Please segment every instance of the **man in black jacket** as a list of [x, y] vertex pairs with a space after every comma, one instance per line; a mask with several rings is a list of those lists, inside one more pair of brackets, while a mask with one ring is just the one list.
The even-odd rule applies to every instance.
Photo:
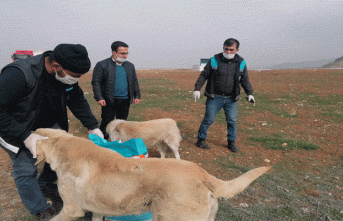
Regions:
[[237, 102], [240, 96], [240, 84], [248, 96], [248, 101], [254, 103], [253, 90], [249, 80], [247, 69], [244, 59], [237, 54], [239, 50], [239, 41], [235, 39], [231, 38], [225, 41], [223, 47], [223, 52], [212, 57], [207, 64], [197, 80], [193, 95], [195, 101], [200, 98], [200, 90], [206, 81], [205, 95], [207, 98], [205, 115], [198, 132], [198, 139], [196, 146], [205, 149], [211, 148], [206, 144], [205, 140], [207, 137], [207, 130], [214, 122], [216, 116], [221, 109], [224, 109], [227, 125], [227, 136], [228, 148], [233, 152], [238, 152], [239, 149], [235, 143], [236, 137], [238, 113], [238, 107]]
[[115, 118], [125, 120], [128, 118], [130, 103], [138, 104], [141, 96], [136, 73], [134, 65], [126, 60], [128, 56], [128, 46], [125, 42], [117, 41], [112, 43], [111, 47], [112, 53], [111, 57], [97, 63], [94, 69], [93, 74], [92, 82], [94, 97], [98, 104], [102, 106], [102, 112], [101, 116], [102, 120], [100, 127], [100, 129], [107, 139], [108, 135], [106, 132], [106, 125]]
[[23, 202], [32, 214], [36, 215], [38, 220], [49, 220], [55, 213], [48, 203], [46, 197], [50, 197], [54, 204], [61, 203], [57, 190], [55, 182], [57, 178], [56, 173], [51, 170], [49, 165], [45, 164], [42, 172], [37, 180], [37, 169], [35, 165], [36, 159], [36, 144], [38, 140], [49, 139], [30, 132], [40, 128], [58, 128], [68, 131], [68, 127], [67, 106], [89, 131], [103, 137], [103, 135], [98, 128], [98, 122], [92, 113], [89, 105], [83, 94], [82, 90], [77, 83], [80, 77], [90, 69], [90, 62], [86, 48], [82, 45], [66, 44], [60, 44], [52, 51], [47, 51], [43, 54], [22, 60], [19, 60], [6, 66], [1, 70], [0, 79], [0, 145], [9, 155], [13, 163], [14, 177], [19, 194]]

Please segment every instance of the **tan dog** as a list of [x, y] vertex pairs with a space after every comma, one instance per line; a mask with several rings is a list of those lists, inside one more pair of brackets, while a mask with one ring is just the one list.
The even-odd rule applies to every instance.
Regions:
[[156, 146], [160, 152], [161, 158], [165, 158], [166, 153], [169, 149], [173, 151], [175, 158], [180, 159], [180, 156], [178, 151], [180, 142], [182, 140], [179, 129], [175, 121], [169, 118], [159, 119], [147, 121], [139, 122], [135, 121], [115, 120], [111, 121], [106, 127], [106, 131], [109, 135], [111, 141], [121, 140], [124, 142], [133, 138], [142, 138], [147, 148], [150, 148]]
[[209, 174], [205, 170], [194, 163], [182, 160], [149, 158], [141, 159], [126, 158], [111, 150], [97, 146], [91, 141], [84, 138], [76, 137], [71, 134], [61, 130], [45, 129], [38, 129], [35, 133], [50, 139], [37, 142], [37, 162], [46, 161], [57, 174], [58, 178], [58, 188], [64, 205], [60, 213], [51, 220], [56, 221], [64, 221], [73, 220], [84, 215], [85, 210], [93, 212], [93, 221], [101, 221], [103, 216], [118, 216], [136, 214], [150, 211], [153, 216], [153, 221], [213, 221], [218, 208], [217, 197], [230, 198], [244, 190], [251, 182], [269, 170], [269, 167], [261, 167], [252, 170], [231, 181], [222, 181]]

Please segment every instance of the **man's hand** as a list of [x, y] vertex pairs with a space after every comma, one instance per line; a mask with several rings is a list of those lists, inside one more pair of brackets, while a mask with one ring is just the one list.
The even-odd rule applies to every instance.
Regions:
[[140, 99], [134, 99], [134, 104], [138, 104], [140, 101]]
[[255, 107], [255, 100], [253, 95], [248, 95], [248, 99], [247, 97], [248, 102], [250, 102], [254, 104]]
[[248, 101], [252, 103], [255, 103], [255, 100], [253, 95], [248, 95]]
[[104, 100], [100, 100], [96, 102], [101, 106], [106, 106], [106, 101]]
[[32, 134], [24, 140], [24, 143], [25, 145], [29, 150], [32, 154], [33, 156], [33, 158], [37, 158], [37, 142], [40, 140], [44, 140], [48, 139], [48, 137], [44, 137], [34, 133], [30, 133]]
[[102, 132], [99, 128], [97, 128], [93, 130], [89, 130], [89, 134], [90, 133], [94, 134], [104, 139], [104, 136]]
[[193, 97], [195, 101], [196, 102], [199, 98], [200, 100], [200, 91], [194, 91], [193, 93]]

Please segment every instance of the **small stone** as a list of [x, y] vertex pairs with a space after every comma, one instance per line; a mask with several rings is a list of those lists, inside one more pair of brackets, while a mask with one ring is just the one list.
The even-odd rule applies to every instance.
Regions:
[[240, 203], [239, 205], [244, 208], [247, 208], [248, 206], [248, 204], [246, 203]]

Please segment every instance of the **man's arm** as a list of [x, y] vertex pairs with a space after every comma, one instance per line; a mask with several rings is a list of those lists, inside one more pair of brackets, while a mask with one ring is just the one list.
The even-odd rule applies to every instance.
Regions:
[[212, 68], [211, 65], [211, 61], [210, 59], [204, 68], [204, 70], [202, 71], [195, 84], [195, 88], [194, 91], [200, 91], [203, 85], [204, 85], [208, 78]]
[[244, 90], [247, 95], [253, 95], [253, 89], [249, 79], [247, 67], [245, 67], [244, 72], [240, 81], [240, 83], [242, 86]]
[[138, 78], [136, 73], [134, 65], [133, 66], [133, 82], [134, 94], [135, 104], [137, 101], [135, 100], [139, 100], [141, 97], [140, 90], [138, 82]]
[[102, 86], [104, 74], [103, 68], [101, 66], [100, 62], [98, 62], [95, 67], [93, 71], [92, 80], [92, 86], [95, 100], [97, 101], [104, 100], [104, 98], [102, 94]]

